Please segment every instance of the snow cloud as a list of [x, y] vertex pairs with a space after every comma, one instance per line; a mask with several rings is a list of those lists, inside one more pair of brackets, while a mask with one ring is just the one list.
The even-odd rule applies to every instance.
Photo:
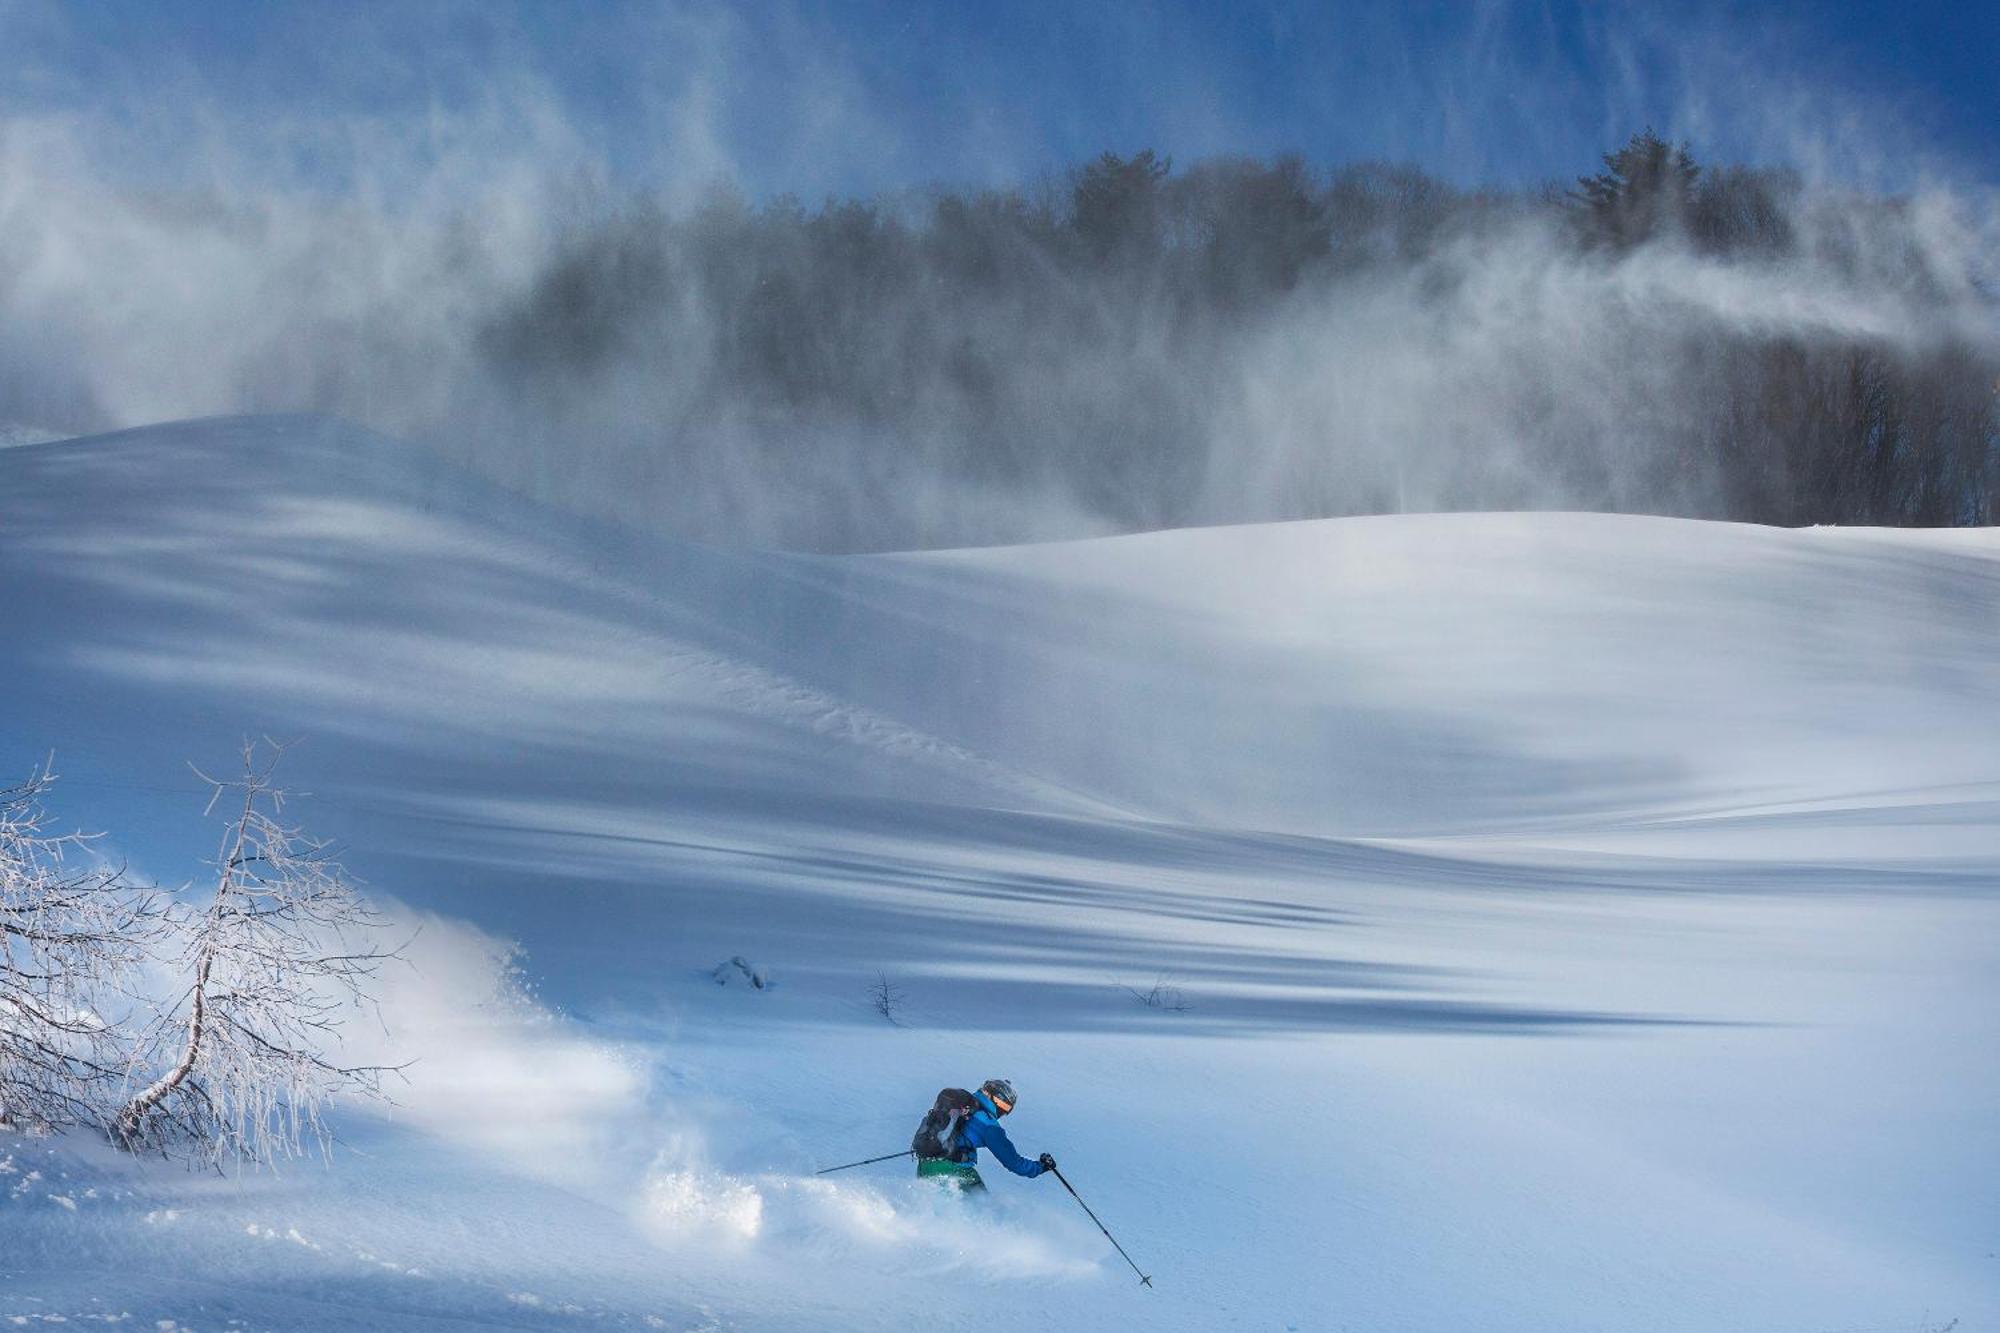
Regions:
[[562, 1179], [591, 1178], [611, 1169], [645, 1125], [646, 1066], [631, 1050], [585, 1036], [535, 1001], [521, 972], [518, 947], [465, 922], [391, 905], [388, 932], [415, 933], [402, 962], [384, 967], [376, 993], [382, 1019], [349, 1023], [341, 1056], [407, 1065], [405, 1085], [391, 1085], [392, 1117], [490, 1155], [525, 1174]]

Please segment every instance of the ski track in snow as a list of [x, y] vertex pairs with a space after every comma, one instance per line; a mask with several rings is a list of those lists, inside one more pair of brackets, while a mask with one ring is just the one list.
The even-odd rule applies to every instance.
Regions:
[[690, 649], [678, 649], [666, 655], [667, 676], [697, 675], [707, 680], [718, 702], [753, 716], [765, 717], [817, 736], [881, 753], [886, 758], [960, 779], [969, 775], [1002, 799], [1010, 797], [1034, 808], [1071, 808], [1109, 814], [1112, 808], [1003, 765], [974, 751], [752, 664]]

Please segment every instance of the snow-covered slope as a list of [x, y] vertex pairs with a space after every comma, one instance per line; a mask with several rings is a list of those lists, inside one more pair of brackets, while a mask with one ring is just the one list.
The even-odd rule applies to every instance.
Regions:
[[[310, 418], [199, 422], [0, 451], [0, 762], [56, 751], [61, 809], [160, 879], [183, 878], [209, 844], [187, 760], [223, 764], [243, 733], [305, 737], [286, 767], [375, 890], [433, 922], [388, 1009], [417, 1064], [402, 1113], [326, 1171], [206, 1185], [112, 1161], [88, 1144], [17, 1144], [0, 1205], [0, 1314], [320, 1326], [986, 1327], [992, 1310], [1053, 1327], [1480, 1329], [1902, 1328], [2000, 1317], [1991, 1189], [2000, 812], [2000, 542], [1990, 533], [1796, 532], [1585, 514], [1421, 516], [1179, 532], [1041, 547], [850, 558], [724, 552], [652, 540], [537, 509], [388, 440]], [[989, 1214], [967, 1218], [885, 1166], [814, 1181], [812, 1168], [898, 1149], [935, 1088], [998, 1074], [1023, 1088], [1017, 1138], [1053, 1152], [1160, 1285], [1144, 1292], [1055, 1185], [999, 1179]], [[714, 986], [706, 969], [739, 952], [773, 968], [770, 991]], [[507, 980], [504, 939], [520, 940], [550, 1019]], [[865, 988], [886, 975], [908, 996], [900, 1027], [871, 1012]], [[1159, 981], [1187, 1007], [1138, 1002]]]

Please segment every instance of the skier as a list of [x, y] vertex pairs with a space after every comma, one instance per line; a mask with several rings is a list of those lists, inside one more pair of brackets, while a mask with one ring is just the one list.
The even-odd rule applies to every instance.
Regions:
[[1017, 1104], [1014, 1089], [1007, 1080], [993, 1079], [983, 1083], [975, 1095], [956, 1089], [944, 1089], [920, 1126], [914, 1142], [918, 1177], [944, 1179], [963, 1192], [986, 1189], [976, 1165], [978, 1148], [986, 1148], [1006, 1169], [1029, 1179], [1055, 1169], [1057, 1161], [1047, 1152], [1032, 1160], [1021, 1157], [998, 1122]]

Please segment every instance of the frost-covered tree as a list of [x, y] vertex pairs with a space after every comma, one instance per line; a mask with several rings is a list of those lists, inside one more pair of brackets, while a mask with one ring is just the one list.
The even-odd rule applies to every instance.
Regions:
[[148, 1033], [142, 1068], [160, 1071], [132, 1096], [117, 1117], [113, 1137], [130, 1149], [150, 1148], [200, 1161], [264, 1161], [330, 1145], [323, 1109], [336, 1094], [380, 1098], [387, 1067], [341, 1063], [334, 1054], [347, 1015], [369, 1005], [368, 982], [396, 951], [378, 946], [382, 922], [365, 903], [326, 844], [281, 821], [287, 794], [272, 783], [282, 746], [245, 744], [241, 779], [225, 782], [203, 776], [213, 789], [208, 813], [224, 809], [225, 823], [211, 889], [202, 903], [184, 905], [176, 923], [185, 941], [179, 958], [188, 985]]
[[84, 834], [50, 834], [43, 798], [55, 777], [45, 765], [17, 786], [0, 791], [0, 1124], [41, 1133], [81, 1125], [104, 1126], [116, 1104], [130, 1047], [120, 1015], [108, 1011], [128, 999], [128, 980], [160, 924], [149, 893], [129, 887], [120, 871], [95, 865], [83, 856]]

